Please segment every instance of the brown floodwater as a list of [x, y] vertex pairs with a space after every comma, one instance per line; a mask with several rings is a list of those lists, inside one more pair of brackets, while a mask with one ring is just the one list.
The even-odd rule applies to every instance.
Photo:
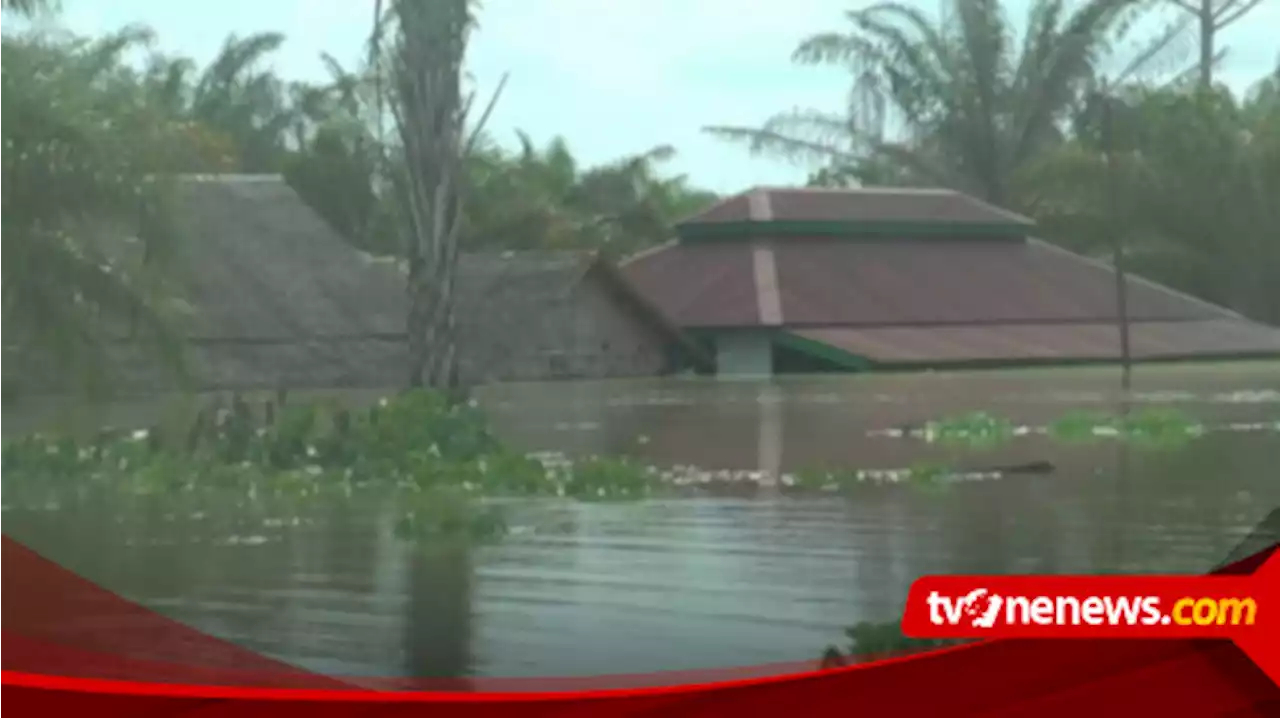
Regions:
[[[480, 395], [503, 436], [530, 451], [625, 454], [659, 465], [696, 466], [708, 471], [786, 473], [814, 466], [893, 471], [927, 460], [970, 471], [1035, 462], [1053, 471], [1012, 473], [925, 490], [910, 482], [867, 484], [841, 495], [797, 495], [766, 486], [722, 495], [615, 504], [544, 500], [508, 503], [512, 533], [499, 541], [465, 548], [413, 545], [394, 536], [394, 506], [377, 493], [297, 504], [238, 496], [129, 497], [43, 490], [38, 500], [5, 492], [4, 532], [93, 580], [191, 625], [302, 667], [347, 676], [569, 676], [738, 666], [816, 658], [854, 622], [897, 620], [910, 582], [922, 574], [965, 572], [1202, 572], [1218, 564], [1280, 500], [1280, 372], [1255, 367], [1238, 371], [1196, 369], [1139, 375], [1131, 405], [1176, 407], [1211, 427], [1204, 435], [1177, 443], [1146, 446], [1106, 439], [1071, 445], [1034, 431], [1068, 411], [1117, 409], [1114, 375], [1092, 370], [969, 375], [791, 378], [769, 381], [693, 379], [507, 386]], [[1027, 429], [1001, 445], [985, 448], [940, 445], [892, 431], [976, 409], [1007, 417]]]

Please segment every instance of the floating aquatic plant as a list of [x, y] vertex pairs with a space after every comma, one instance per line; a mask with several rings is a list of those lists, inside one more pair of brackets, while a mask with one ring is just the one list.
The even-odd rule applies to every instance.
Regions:
[[998, 445], [1014, 435], [1014, 424], [1007, 419], [982, 411], [976, 411], [970, 413], [942, 420], [928, 422], [924, 429], [924, 436], [927, 441], [936, 441], [940, 443], [961, 444], [972, 447], [981, 447]]
[[[1042, 432], [1055, 439], [1066, 442], [1089, 442], [1101, 439], [1113, 439], [1160, 447], [1177, 445], [1206, 432], [1207, 428], [1183, 412], [1168, 408], [1150, 407], [1123, 414], [1110, 414], [1094, 411], [1073, 411], [1050, 423]], [[1016, 436], [1034, 432], [1030, 427], [1020, 427], [1008, 419], [981, 411], [928, 422], [917, 432], [887, 433], [892, 436], [910, 434], [932, 443], [957, 444], [970, 448], [989, 448], [1003, 444]]]
[[1162, 445], [1179, 444], [1202, 433], [1204, 428], [1184, 413], [1171, 409], [1149, 408], [1120, 417], [1116, 424], [1123, 438], [1137, 443]]
[[1047, 433], [1052, 437], [1059, 440], [1070, 442], [1082, 442], [1093, 441], [1100, 435], [1111, 429], [1115, 429], [1116, 421], [1115, 417], [1101, 412], [1091, 411], [1075, 411], [1062, 416], [1050, 424], [1047, 429]]
[[[334, 494], [348, 497], [363, 486], [393, 487], [407, 507], [400, 533], [418, 537], [492, 532], [496, 526], [484, 512], [472, 517], [461, 505], [484, 497], [542, 495], [613, 500], [646, 497], [658, 482], [653, 470], [618, 459], [548, 462], [513, 451], [496, 439], [476, 406], [455, 404], [429, 392], [411, 392], [360, 412], [314, 405], [293, 405], [258, 415], [245, 402], [233, 400], [230, 406], [206, 409], [181, 431], [104, 432], [90, 441], [36, 434], [4, 442], [5, 488], [38, 489], [76, 483], [139, 496], [166, 495], [210, 489], [239, 492], [250, 502], [272, 496], [311, 497]], [[475, 519], [482, 526], [465, 530]]]

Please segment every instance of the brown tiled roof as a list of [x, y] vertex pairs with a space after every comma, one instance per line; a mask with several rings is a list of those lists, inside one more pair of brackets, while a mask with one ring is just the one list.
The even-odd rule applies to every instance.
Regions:
[[878, 223], [927, 223], [1032, 226], [1030, 219], [957, 192], [945, 189], [883, 188], [838, 189], [760, 187], [725, 199], [702, 212], [681, 222], [681, 226], [705, 224], [751, 222]]
[[[824, 238], [790, 238], [768, 244], [773, 251], [784, 326], [867, 326], [1013, 322], [1034, 323], [1109, 321], [1115, 316], [1114, 276], [1108, 267], [1037, 241], [853, 241]], [[751, 243], [678, 244], [629, 261], [624, 268], [631, 282], [680, 325], [687, 327], [753, 326], [759, 323]], [[1233, 313], [1134, 277], [1129, 278], [1129, 312], [1133, 319], [1156, 320], [1235, 318]]]
[[[1110, 360], [1120, 359], [1118, 329], [1114, 323], [1086, 323], [1082, 324], [1010, 324], [927, 327], [819, 328], [795, 330], [795, 334], [877, 362], [888, 363], [995, 361]], [[1241, 320], [1216, 319], [1212, 320], [1136, 322], [1130, 325], [1131, 355], [1136, 359], [1186, 359], [1209, 355], [1225, 356], [1264, 354], [1280, 354], [1280, 331]]]

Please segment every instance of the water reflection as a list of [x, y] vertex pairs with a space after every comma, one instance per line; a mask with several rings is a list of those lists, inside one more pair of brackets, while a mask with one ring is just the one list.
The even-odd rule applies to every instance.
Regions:
[[[897, 619], [910, 582], [925, 573], [1203, 571], [1217, 564], [1280, 499], [1274, 468], [1280, 457], [1280, 437], [1273, 433], [1214, 433], [1171, 450], [1143, 449], [1107, 441], [1073, 447], [1034, 434], [982, 452], [867, 436], [873, 428], [921, 422], [947, 412], [984, 407], [1011, 393], [955, 386], [930, 397], [901, 384], [859, 384], [843, 393], [824, 383], [662, 384], [513, 388], [488, 397], [504, 433], [531, 449], [628, 453], [661, 463], [784, 471], [815, 462], [869, 468], [908, 466], [924, 457], [974, 467], [1036, 461], [1052, 462], [1053, 473], [951, 484], [932, 492], [907, 484], [859, 486], [845, 495], [801, 497], [774, 490], [749, 497], [658, 500], [632, 504], [580, 504], [543, 500], [509, 505], [513, 534], [493, 546], [421, 546], [396, 538], [390, 499], [373, 493], [339, 501], [209, 496], [134, 497], [46, 490], [39, 496], [5, 495], [6, 532], [87, 577], [211, 633], [307, 668], [348, 676], [547, 676], [723, 667], [815, 658], [853, 622]], [[1211, 418], [1235, 421], [1274, 420], [1275, 405], [1264, 402], [1205, 403]], [[1009, 399], [998, 408], [1019, 421], [1046, 421], [1069, 405]]]

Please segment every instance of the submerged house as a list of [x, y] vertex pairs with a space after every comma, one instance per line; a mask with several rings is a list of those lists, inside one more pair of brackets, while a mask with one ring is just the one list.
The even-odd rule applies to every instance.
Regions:
[[[176, 373], [123, 333], [110, 347], [110, 387], [120, 394], [137, 396], [178, 391], [372, 390], [385, 393], [406, 385], [408, 376], [406, 276], [396, 262], [369, 257], [352, 247], [277, 176], [211, 175], [182, 177], [173, 188], [179, 233], [170, 271], [184, 314], [178, 321], [185, 376]], [[673, 349], [694, 350], [678, 331], [609, 266], [581, 254], [462, 256], [457, 287], [460, 363], [465, 381], [476, 382], [581, 377], [601, 378], [659, 374], [673, 367]], [[6, 379], [20, 394], [59, 395], [66, 388], [60, 377], [40, 375], [39, 361], [7, 365]]]
[[[675, 323], [713, 351], [719, 373], [765, 375], [776, 372], [1114, 361], [1120, 357], [1115, 274], [1109, 266], [1036, 240], [1032, 220], [953, 191], [928, 189], [860, 189], [846, 190], [757, 188], [724, 200], [675, 227], [678, 240], [628, 259], [622, 269], [634, 286]], [[1280, 356], [1280, 330], [1249, 321], [1238, 314], [1135, 276], [1127, 277], [1131, 352], [1136, 361]]]

